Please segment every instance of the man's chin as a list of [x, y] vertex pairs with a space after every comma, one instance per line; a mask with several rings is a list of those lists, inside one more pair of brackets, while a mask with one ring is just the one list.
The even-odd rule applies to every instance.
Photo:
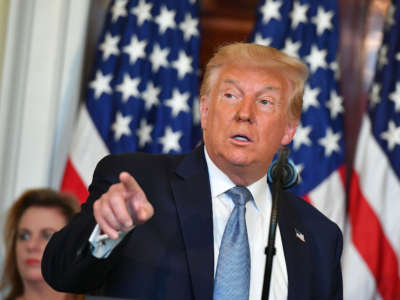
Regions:
[[232, 169], [245, 169], [251, 167], [252, 163], [252, 162], [248, 154], [242, 153], [233, 152], [229, 152], [223, 154], [219, 156], [217, 162], [213, 161], [224, 171], [225, 168]]
[[244, 168], [252, 166], [248, 156], [230, 156], [232, 157], [228, 157], [228, 160], [231, 165], [235, 167], [242, 167]]

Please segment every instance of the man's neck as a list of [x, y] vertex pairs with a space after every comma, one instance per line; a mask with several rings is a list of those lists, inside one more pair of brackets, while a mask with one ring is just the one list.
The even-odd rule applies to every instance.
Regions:
[[212, 159], [207, 150], [205, 145], [204, 152], [206, 157], [206, 161], [209, 163], [210, 162], [221, 172], [225, 174], [235, 185], [242, 186], [248, 186], [259, 180], [260, 178], [265, 177], [267, 173], [267, 169], [263, 168], [259, 170], [253, 168], [241, 166], [227, 165], [229, 164], [223, 165], [219, 164], [214, 160]]

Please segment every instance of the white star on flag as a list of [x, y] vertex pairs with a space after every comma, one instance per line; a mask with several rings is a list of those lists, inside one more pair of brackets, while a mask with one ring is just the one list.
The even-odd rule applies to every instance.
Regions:
[[310, 66], [310, 68], [311, 72], [315, 72], [319, 67], [324, 68], [328, 67], [327, 66], [326, 60], [327, 50], [325, 49], [320, 49], [315, 45], [313, 45], [311, 49], [311, 53], [307, 56], [305, 57], [306, 61]]
[[113, 22], [117, 21], [119, 17], [123, 17], [127, 16], [126, 6], [127, 2], [127, 0], [117, 0], [111, 9], [112, 17], [112, 22]]
[[302, 5], [299, 1], [295, 1], [294, 4], [292, 11], [290, 15], [292, 24], [291, 25], [294, 30], [299, 24], [303, 22], [303, 23], [307, 22], [307, 11], [309, 7], [309, 5], [307, 4]]
[[151, 20], [152, 16], [151, 15], [151, 10], [154, 4], [148, 3], [147, 4], [145, 0], [139, 0], [138, 5], [131, 9], [132, 15], [133, 13], [136, 17], [137, 19], [137, 23], [140, 27], [146, 20]]
[[172, 66], [176, 69], [178, 73], [178, 77], [181, 79], [183, 79], [187, 73], [189, 73], [193, 71], [192, 64], [192, 58], [187, 55], [186, 54], [183, 49], [179, 52], [179, 56], [177, 60], [172, 63]]
[[387, 52], [388, 50], [386, 45], [383, 45], [380, 50], [379, 52], [378, 63], [379, 68], [383, 68], [388, 62], [387, 56]]
[[159, 25], [159, 28], [160, 34], [164, 34], [167, 29], [169, 28], [173, 29], [176, 25], [175, 20], [174, 20], [176, 12], [173, 10], [168, 10], [166, 6], [165, 5], [161, 7], [161, 9], [160, 14], [155, 18], [155, 22]]
[[313, 143], [312, 142], [309, 137], [310, 131], [311, 133], [312, 127], [310, 126], [306, 126], [304, 127], [300, 124], [297, 128], [296, 132], [293, 139], [293, 146], [295, 150], [298, 150], [302, 144], [309, 146]]
[[116, 91], [122, 93], [122, 98], [123, 102], [127, 102], [131, 96], [137, 97], [139, 94], [138, 86], [140, 82], [140, 78], [131, 78], [128, 74], [124, 74], [123, 80], [120, 84], [116, 86]]
[[282, 2], [277, 0], [278, 1], [269, 0], [271, 1], [266, 1], [266, 2], [260, 10], [263, 15], [263, 22], [265, 23], [267, 23], [272, 19], [274, 18], [280, 21], [281, 17], [279, 10], [282, 4]]
[[300, 41], [296, 42], [293, 42], [290, 38], [285, 41], [285, 47], [281, 50], [287, 54], [294, 57], [298, 57], [298, 52], [301, 46], [301, 45]]
[[154, 126], [150, 124], [147, 123], [146, 119], [142, 119], [140, 123], [140, 128], [136, 130], [137, 137], [138, 135], [139, 145], [140, 147], [144, 147], [146, 143], [151, 143], [152, 139], [151, 137], [151, 133], [153, 129]]
[[340, 78], [340, 71], [339, 66], [337, 61], [336, 60], [334, 61], [330, 64], [330, 69], [334, 72], [334, 76], [336, 80], [339, 80]]
[[110, 56], [111, 55], [116, 55], [116, 57], [119, 53], [118, 45], [120, 38], [118, 35], [113, 37], [110, 33], [107, 33], [103, 42], [99, 47], [100, 51], [101, 49], [103, 53], [103, 60], [106, 61]]
[[381, 134], [381, 138], [386, 140], [388, 144], [388, 148], [390, 152], [391, 151], [395, 148], [396, 145], [400, 145], [400, 126], [398, 127], [396, 127], [395, 121], [391, 120], [388, 123], [388, 129], [386, 132], [382, 132]]
[[164, 136], [159, 138], [159, 143], [162, 144], [162, 149], [163, 147], [162, 153], [167, 153], [171, 151], [175, 151], [179, 152], [181, 148], [179, 144], [179, 140], [183, 134], [179, 131], [175, 132], [169, 126], [167, 127], [166, 127]]
[[148, 112], [152, 107], [153, 106], [155, 106], [159, 104], [159, 100], [158, 97], [161, 90], [161, 89], [154, 86], [153, 82], [148, 82], [146, 89], [142, 94], [142, 98], [144, 99], [145, 103], [145, 108]]
[[168, 66], [168, 62], [167, 57], [169, 55], [169, 51], [167, 48], [163, 49], [162, 50], [158, 44], [155, 44], [152, 52], [149, 58], [152, 64], [152, 68], [153, 72], [157, 72], [158, 71], [160, 67], [166, 67]]
[[331, 118], [334, 119], [339, 115], [337, 114], [344, 112], [343, 101], [342, 97], [338, 96], [337, 92], [334, 90], [331, 91], [331, 92], [329, 101], [326, 104], [330, 111]]
[[97, 101], [101, 95], [103, 93], [107, 94], [111, 94], [112, 90], [110, 86], [110, 83], [112, 79], [112, 74], [104, 75], [103, 75], [101, 71], [96, 71], [96, 76], [94, 81], [90, 82], [89, 87], [93, 89], [95, 94], [94, 97]]
[[140, 58], [144, 59], [146, 55], [145, 48], [147, 44], [146, 40], [144, 40], [140, 41], [136, 36], [132, 36], [131, 40], [129, 45], [128, 45], [123, 48], [123, 52], [129, 55], [129, 60], [130, 64], [135, 64], [136, 60]]
[[312, 18], [312, 22], [316, 25], [317, 33], [319, 35], [323, 34], [325, 30], [331, 30], [332, 28], [332, 17], [334, 16], [334, 12], [332, 11], [325, 11], [322, 7], [318, 7], [317, 15], [316, 16]]
[[180, 23], [179, 27], [182, 31], [184, 35], [184, 39], [187, 41], [189, 41], [192, 36], [197, 36], [199, 33], [197, 28], [198, 26], [198, 20], [194, 18], [188, 13], [187, 13], [183, 22], [181, 23]]
[[112, 127], [111, 127], [114, 132], [114, 138], [117, 142], [121, 137], [123, 135], [131, 135], [131, 131], [129, 127], [129, 125], [132, 120], [132, 116], [128, 115], [124, 117], [121, 112], [117, 112], [115, 121], [112, 125]]
[[374, 83], [371, 90], [370, 96], [369, 100], [370, 99], [369, 103], [371, 108], [373, 108], [378, 104], [381, 102], [380, 92], [381, 90], [381, 85], [378, 83]]
[[263, 38], [261, 34], [259, 33], [258, 32], [255, 36], [254, 41], [255, 44], [263, 45], [265, 46], [269, 46], [271, 44], [272, 40], [271, 38]]
[[328, 128], [326, 131], [326, 136], [318, 140], [319, 144], [323, 146], [325, 149], [325, 156], [327, 157], [331, 155], [334, 151], [339, 152], [340, 150], [339, 144], [338, 144], [341, 137], [340, 131], [339, 133], [334, 134], [331, 128]]
[[390, 94], [389, 95], [389, 99], [394, 102], [395, 106], [395, 110], [396, 112], [400, 112], [400, 82], [397, 82], [396, 85], [395, 91]]
[[181, 112], [189, 112], [189, 107], [187, 101], [189, 98], [189, 94], [188, 92], [181, 94], [177, 88], [176, 87], [173, 91], [173, 95], [170, 99], [166, 100], [165, 105], [168, 106], [172, 109], [172, 113], [173, 117], [177, 117], [177, 115]]
[[314, 107], [318, 108], [319, 106], [318, 96], [321, 90], [319, 89], [321, 88], [316, 87], [313, 89], [307, 84], [305, 87], [303, 98], [303, 111], [306, 112], [310, 106], [314, 106]]

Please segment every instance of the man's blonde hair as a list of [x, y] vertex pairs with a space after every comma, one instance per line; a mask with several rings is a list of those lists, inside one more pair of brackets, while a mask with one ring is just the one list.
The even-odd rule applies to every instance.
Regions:
[[291, 95], [289, 95], [289, 117], [294, 119], [299, 120], [301, 116], [303, 98], [304, 86], [308, 76], [308, 68], [303, 62], [280, 51], [271, 47], [248, 43], [233, 43], [220, 48], [209, 61], [206, 67], [203, 80], [200, 89], [200, 96], [210, 95], [209, 94], [217, 78], [218, 73], [221, 68], [226, 65], [235, 65], [240, 64], [263, 67], [273, 67], [278, 69], [284, 77], [288, 79], [293, 84], [293, 90]]

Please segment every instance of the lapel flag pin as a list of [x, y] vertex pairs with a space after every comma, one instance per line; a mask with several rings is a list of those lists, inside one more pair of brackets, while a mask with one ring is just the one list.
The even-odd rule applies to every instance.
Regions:
[[295, 228], [296, 237], [301, 240], [301, 241], [305, 243], [305, 239], [304, 234], [299, 231]]

